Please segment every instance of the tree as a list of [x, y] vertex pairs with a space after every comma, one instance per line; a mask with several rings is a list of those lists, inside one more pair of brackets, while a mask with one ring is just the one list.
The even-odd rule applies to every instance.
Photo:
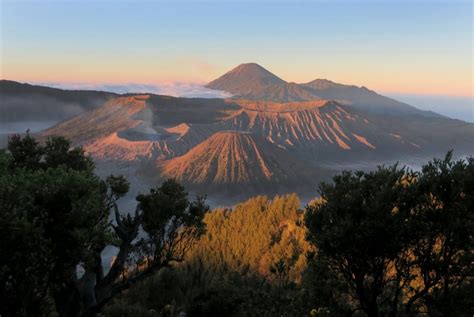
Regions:
[[[128, 192], [128, 182], [121, 176], [110, 176], [104, 181], [94, 174], [94, 164], [80, 148], [71, 149], [68, 141], [60, 137], [52, 137], [43, 145], [38, 144], [30, 135], [24, 137], [14, 136], [9, 140], [8, 151], [0, 151], [0, 228], [1, 232], [0, 253], [0, 293], [6, 304], [0, 307], [1, 316], [12, 316], [47, 315], [55, 309], [60, 316], [94, 315], [112, 298], [138, 281], [146, 278], [177, 261], [181, 261], [190, 246], [205, 230], [202, 219], [208, 208], [203, 197], [189, 203], [184, 188], [172, 180], [168, 180], [160, 187], [151, 190], [149, 194], [139, 196], [135, 214], [123, 216], [119, 213], [117, 201]], [[115, 243], [120, 251], [106, 275], [102, 263], [101, 252], [108, 245]], [[79, 277], [77, 273], [77, 267], [82, 267], [86, 273]], [[111, 209], [115, 216], [115, 223], [110, 223], [109, 218]], [[141, 227], [144, 233], [139, 235]]]
[[452, 294], [458, 295], [470, 289], [473, 273], [473, 200], [473, 175], [474, 161], [470, 159], [453, 162], [451, 152], [442, 160], [435, 160], [422, 167], [422, 172], [414, 172], [396, 167], [381, 167], [373, 172], [345, 172], [334, 177], [334, 183], [320, 185], [321, 203], [307, 206], [306, 223], [309, 233], [309, 239], [315, 246], [317, 251], [311, 265], [326, 267], [330, 276], [343, 282], [347, 289], [344, 294], [350, 298], [346, 301], [352, 306], [353, 311], [361, 310], [369, 316], [398, 316], [402, 307], [404, 315], [415, 315], [420, 312], [429, 311], [434, 315], [457, 311], [462, 312], [469, 311], [468, 302], [456, 307], [448, 303], [454, 302]]
[[[192, 245], [205, 231], [205, 226], [202, 220], [209, 208], [205, 203], [204, 197], [199, 197], [193, 202], [189, 201], [183, 187], [171, 179], [165, 181], [161, 187], [151, 189], [149, 194], [137, 196], [138, 204], [134, 216], [120, 216], [115, 200], [112, 204], [115, 212], [116, 223], [113, 227], [118, 242], [119, 252], [107, 275], [104, 276], [103, 268], [100, 257], [96, 257], [97, 263], [87, 268], [83, 278], [90, 276], [84, 280], [88, 282], [84, 292], [89, 294], [84, 305], [92, 315], [98, 311], [114, 297], [132, 285], [156, 273], [160, 270], [169, 266], [174, 262], [182, 262], [187, 252]], [[143, 234], [138, 235], [139, 228], [143, 228]]]
[[442, 315], [472, 315], [474, 308], [473, 302], [461, 300], [472, 287], [474, 273], [474, 159], [453, 161], [451, 151], [442, 159], [436, 159], [423, 166], [422, 171], [412, 185], [412, 200], [416, 199], [416, 204], [411, 210], [409, 225], [413, 238], [410, 248], [413, 259], [411, 265], [419, 273], [411, 283], [410, 295], [405, 308], [406, 314], [415, 314], [418, 307], [426, 307], [431, 316]]
[[[87, 261], [91, 255], [90, 248], [95, 244], [106, 239], [108, 223], [108, 211], [105, 204], [105, 183], [92, 173], [93, 165], [90, 160], [82, 155], [80, 150], [57, 152], [51, 156], [54, 145], [65, 140], [58, 138], [52, 138], [47, 141], [45, 146], [41, 146], [28, 134], [24, 139], [16, 135], [10, 139], [8, 152], [3, 151], [0, 178], [0, 227], [2, 236], [0, 245], [1, 263], [0, 274], [1, 292], [6, 304], [1, 307], [2, 315], [37, 315], [41, 313], [47, 314], [52, 308], [51, 296], [60, 293], [61, 285], [75, 273], [76, 265], [82, 261]], [[83, 162], [79, 165], [68, 166], [70, 161]], [[50, 158], [56, 156], [54, 163]]]
[[354, 310], [362, 309], [369, 317], [380, 315], [380, 303], [385, 300], [383, 296], [386, 289], [393, 283], [394, 277], [390, 273], [392, 263], [397, 260], [404, 247], [404, 241], [394, 238], [402, 231], [403, 217], [402, 213], [393, 213], [393, 209], [399, 204], [400, 192], [398, 184], [405, 172], [394, 167], [388, 168], [380, 168], [376, 171], [368, 173], [360, 172], [345, 172], [334, 177], [334, 184], [321, 184], [320, 189], [320, 194], [325, 203], [308, 206], [306, 220], [310, 239], [316, 246], [319, 258], [325, 260], [330, 270], [334, 272], [347, 283], [350, 297], [354, 298], [359, 304]]

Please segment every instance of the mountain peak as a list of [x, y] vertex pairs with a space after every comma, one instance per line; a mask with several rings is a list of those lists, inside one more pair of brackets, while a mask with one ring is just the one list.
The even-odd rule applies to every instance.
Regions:
[[262, 100], [270, 100], [284, 102], [310, 100], [321, 99], [317, 96], [314, 96], [310, 93], [295, 83], [288, 83], [256, 63], [244, 63], [236, 67], [217, 79], [207, 84], [206, 87], [213, 89], [226, 91], [241, 99]]
[[285, 84], [286, 82], [261, 66], [255, 63], [245, 63], [239, 65], [215, 80], [207, 84], [206, 87], [219, 90], [224, 90], [236, 95], [244, 95], [251, 91], [273, 85], [278, 85]]
[[284, 83], [285, 81], [258, 64], [253, 62], [243, 63], [230, 70], [227, 74], [232, 74], [236, 75], [238, 74], [242, 74], [246, 76], [254, 77], [256, 78], [257, 76], [261, 79], [270, 81], [266, 84], [277, 84]]
[[248, 63], [243, 63], [237, 66], [228, 72], [229, 73], [249, 72], [262, 73], [262, 74], [270, 77], [274, 77], [278, 78], [278, 77], [257, 63], [251, 62]]

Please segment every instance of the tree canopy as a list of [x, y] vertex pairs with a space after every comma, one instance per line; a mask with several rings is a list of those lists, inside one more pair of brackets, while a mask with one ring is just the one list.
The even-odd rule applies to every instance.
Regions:
[[[1, 316], [15, 316], [48, 315], [55, 310], [60, 316], [95, 315], [110, 300], [135, 283], [146, 278], [177, 261], [181, 261], [192, 244], [206, 230], [202, 220], [207, 209], [204, 198], [199, 197], [196, 201], [189, 201], [185, 189], [173, 180], [167, 180], [159, 187], [151, 189], [148, 194], [142, 194], [137, 197], [137, 207], [134, 215], [121, 215], [116, 202], [128, 192], [129, 183], [122, 176], [111, 176], [104, 180], [95, 175], [93, 161], [79, 148], [71, 149], [69, 141], [61, 137], [50, 137], [43, 146], [30, 136], [13, 136], [9, 141], [8, 150], [0, 152], [0, 265], [0, 294], [5, 304], [0, 307]], [[119, 250], [115, 260], [108, 271], [104, 271], [101, 253], [107, 245], [116, 245]], [[113, 223], [109, 219], [111, 210], [115, 217]], [[78, 267], [82, 267], [84, 274], [78, 274]]]
[[[312, 262], [313, 278], [334, 281], [327, 286], [339, 284], [339, 292], [331, 291], [332, 302], [337, 303], [336, 297], [345, 298], [346, 309], [365, 312], [369, 316], [398, 316], [401, 310], [408, 315], [427, 312], [431, 315], [456, 313], [460, 315], [467, 314], [472, 307], [461, 295], [463, 289], [472, 288], [474, 239], [474, 211], [473, 207], [474, 195], [474, 159], [453, 161], [450, 152], [443, 160], [437, 159], [430, 162], [418, 173], [395, 166], [382, 167], [372, 172], [345, 172], [335, 177], [333, 183], [320, 185], [321, 203], [307, 207], [306, 221], [310, 241], [318, 248]], [[320, 284], [318, 293], [322, 292]]]

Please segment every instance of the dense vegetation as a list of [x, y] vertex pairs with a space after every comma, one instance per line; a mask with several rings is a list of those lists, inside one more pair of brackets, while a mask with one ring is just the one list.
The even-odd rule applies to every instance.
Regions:
[[[128, 183], [120, 176], [111, 176], [104, 181], [95, 176], [93, 162], [79, 149], [70, 149], [69, 142], [61, 138], [51, 138], [42, 146], [28, 136], [11, 138], [7, 151], [0, 153], [0, 295], [4, 304], [0, 307], [1, 316], [82, 315], [137, 316], [473, 316], [474, 305], [474, 159], [454, 161], [450, 152], [444, 159], [428, 162], [419, 173], [395, 166], [382, 167], [372, 172], [344, 172], [334, 177], [333, 182], [320, 184], [319, 197], [303, 209], [295, 193], [268, 199], [260, 195], [229, 209], [218, 208], [209, 213], [202, 197], [190, 203], [183, 188], [171, 179], [139, 197], [135, 215], [121, 216], [116, 201], [128, 191]], [[111, 266], [102, 262], [101, 253], [107, 245], [115, 245], [119, 251]]]
[[310, 280], [315, 284], [320, 306], [328, 306], [328, 300], [335, 312], [362, 312], [369, 316], [413, 316], [423, 314], [434, 316], [470, 316], [474, 311], [474, 202], [474, 159], [453, 161], [450, 152], [445, 159], [432, 161], [423, 167], [421, 172], [406, 171], [395, 166], [368, 173], [358, 172], [345, 172], [335, 177], [333, 184], [322, 184], [320, 190], [322, 202], [307, 209], [306, 220], [310, 240], [318, 249], [308, 268], [313, 271]]
[[208, 229], [197, 245], [193, 247], [188, 257], [189, 262], [201, 261], [207, 266], [216, 270], [229, 270], [244, 276], [259, 276], [273, 281], [277, 279], [276, 274], [272, 269], [281, 262], [287, 267], [284, 278], [288, 280], [279, 282], [300, 282], [302, 272], [306, 266], [306, 253], [312, 249], [305, 239], [306, 232], [303, 225], [303, 213], [300, 209], [300, 202], [296, 194], [282, 196], [276, 196], [272, 201], [262, 196], [256, 197], [235, 206], [232, 210], [226, 209], [217, 209], [205, 216], [204, 220]]
[[[0, 245], [0, 294], [2, 301], [0, 312], [1, 316], [36, 316], [56, 314], [60, 316], [94, 316], [109, 302], [123, 291], [158, 272], [172, 263], [182, 261], [190, 246], [206, 230], [202, 220], [207, 208], [202, 197], [190, 203], [183, 187], [172, 180], [165, 181], [161, 186], [137, 197], [138, 202], [135, 214], [124, 216], [119, 213], [117, 202], [128, 190], [128, 182], [120, 176], [109, 176], [105, 182], [94, 174], [94, 164], [79, 148], [71, 149], [68, 141], [60, 137], [53, 137], [47, 140], [45, 145], [41, 145], [28, 135], [23, 138], [14, 135], [9, 141], [8, 150], [0, 153], [0, 231], [2, 235]], [[109, 245], [114, 245], [119, 249], [115, 259], [110, 265], [102, 262], [101, 252]], [[108, 220], [112, 210], [114, 221]]]

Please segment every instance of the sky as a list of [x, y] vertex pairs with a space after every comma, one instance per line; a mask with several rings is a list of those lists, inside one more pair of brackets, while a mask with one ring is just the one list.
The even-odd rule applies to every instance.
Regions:
[[439, 95], [469, 98], [472, 108], [474, 63], [473, 58], [473, 1], [437, 0], [413, 1], [370, 0], [298, 1], [267, 0], [253, 1], [118, 1], [114, 0], [84, 1], [75, 0], [49, 1], [0, 0], [1, 31], [0, 36], [1, 51], [0, 70], [2, 78], [26, 82], [101, 84], [206, 83], [243, 62], [256, 62], [288, 81], [305, 82], [318, 78], [326, 78], [337, 82], [365, 86], [382, 93], [408, 95]]

